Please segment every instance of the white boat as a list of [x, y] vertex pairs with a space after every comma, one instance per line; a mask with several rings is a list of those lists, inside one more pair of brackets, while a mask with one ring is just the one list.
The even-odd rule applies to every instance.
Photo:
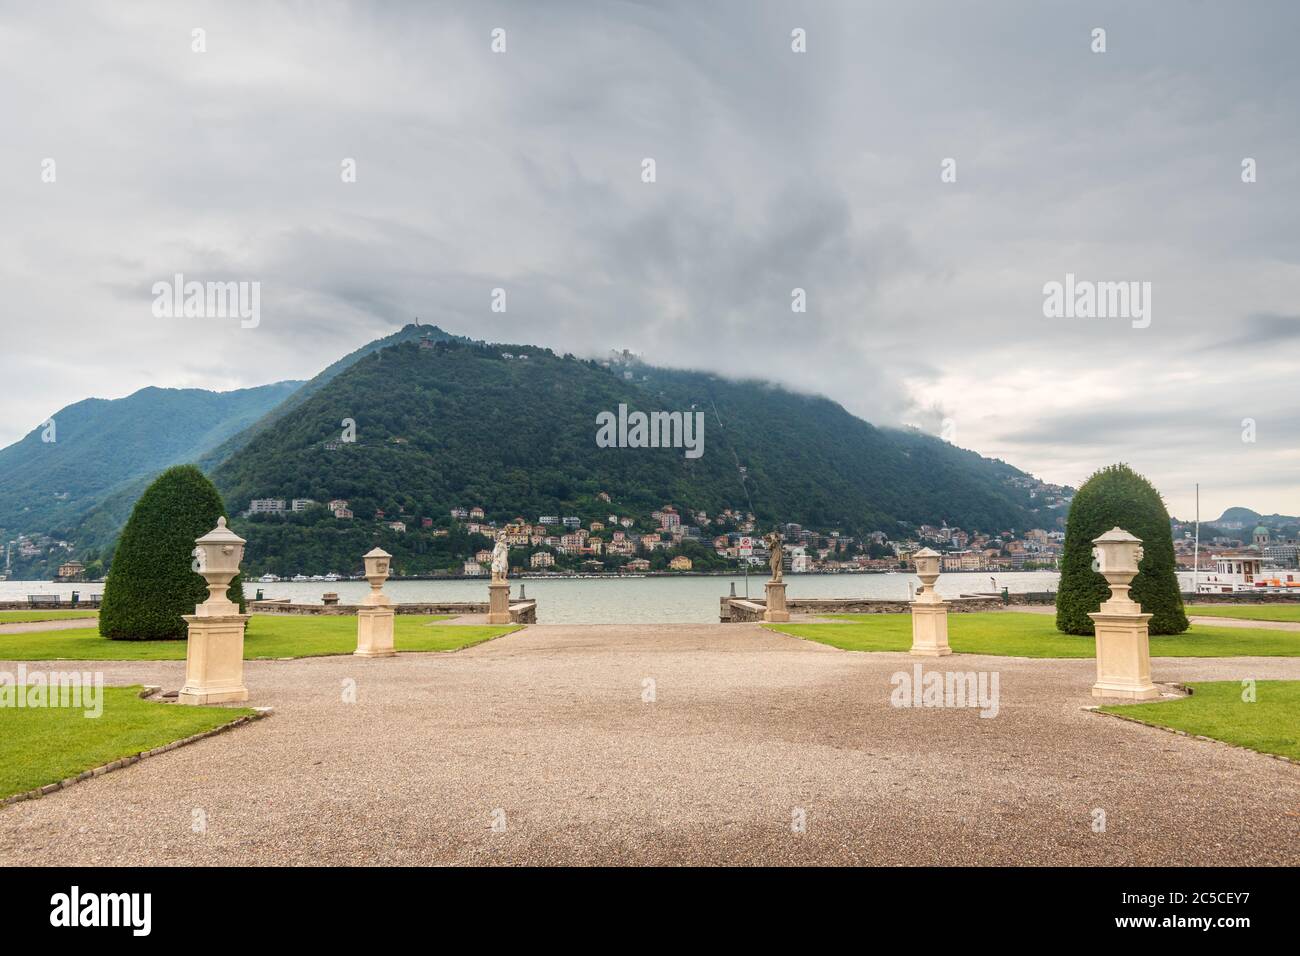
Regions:
[[340, 580], [340, 577], [337, 573], [331, 572], [322, 577], [325, 582], [336, 582]]
[[306, 575], [300, 574], [296, 574], [291, 580], [294, 582], [308, 582], [310, 579]]
[[1300, 572], [1295, 569], [1264, 568], [1264, 559], [1259, 552], [1241, 551], [1210, 555], [1215, 569], [1200, 572], [1195, 592], [1199, 594], [1255, 593], [1300, 595]]

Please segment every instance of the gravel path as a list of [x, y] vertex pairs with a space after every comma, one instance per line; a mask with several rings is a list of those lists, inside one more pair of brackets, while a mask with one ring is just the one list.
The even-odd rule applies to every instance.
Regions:
[[7, 634], [76, 629], [97, 626], [97, 617], [87, 618], [70, 618], [36, 622], [18, 622], [0, 623], [0, 635]]
[[[274, 706], [272, 717], [30, 802], [0, 809], [0, 864], [681, 864], [1300, 864], [1300, 768], [1279, 760], [1086, 712], [1095, 665], [1089, 660], [1034, 660], [963, 655], [923, 663], [926, 670], [996, 671], [1000, 681], [1000, 714], [986, 720], [974, 710], [891, 708], [891, 675], [917, 662], [905, 654], [852, 654], [746, 625], [536, 626], [460, 652], [369, 660], [341, 657], [246, 665], [252, 704]], [[1300, 658], [1154, 660], [1155, 680], [1300, 678]], [[148, 682], [175, 689], [183, 677], [183, 662], [100, 662], [109, 683]], [[1094, 808], [1106, 811], [1106, 832], [1092, 832]], [[342, 700], [347, 681], [356, 681], [356, 703]], [[647, 677], [654, 680], [654, 702], [643, 701]], [[201, 810], [207, 832], [192, 832]], [[807, 829], [793, 831], [801, 810]]]
[[1273, 630], [1300, 631], [1300, 623], [1294, 622], [1261, 620], [1240, 618], [1234, 618], [1189, 614], [1189, 621], [1195, 624], [1247, 628], [1260, 628]]

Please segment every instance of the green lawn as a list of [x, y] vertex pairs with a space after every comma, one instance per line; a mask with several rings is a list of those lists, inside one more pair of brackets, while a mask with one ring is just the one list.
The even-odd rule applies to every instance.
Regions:
[[24, 623], [66, 619], [73, 619], [96, 618], [98, 613], [96, 609], [88, 608], [84, 610], [40, 610], [0, 611], [0, 624], [9, 623]]
[[0, 797], [20, 793], [74, 776], [85, 771], [216, 727], [254, 712], [243, 708], [181, 706], [139, 699], [140, 686], [129, 688], [103, 687], [103, 712], [98, 718], [87, 718], [81, 709], [66, 707], [22, 708], [0, 707]]
[[[0, 635], [0, 660], [184, 660], [186, 655], [186, 641], [111, 641], [100, 637], [95, 627], [64, 630]], [[248, 625], [245, 640], [245, 659], [319, 656], [352, 653], [356, 648], [356, 616], [324, 615], [318, 616], [254, 615]], [[398, 651], [448, 651], [470, 646], [518, 630], [519, 626], [436, 625], [447, 616], [395, 615], [394, 641]]]
[[1240, 681], [1211, 682], [1188, 684], [1193, 696], [1176, 700], [1101, 707], [1100, 711], [1131, 717], [1146, 723], [1209, 737], [1258, 751], [1300, 759], [1300, 681], [1256, 681], [1254, 702], [1242, 701], [1243, 686]]
[[1189, 616], [1208, 616], [1279, 622], [1300, 622], [1300, 604], [1293, 605], [1283, 604], [1248, 606], [1201, 606], [1194, 604], [1187, 604], [1184, 608]]
[[[953, 652], [1041, 658], [1086, 658], [1095, 656], [1095, 639], [1058, 633], [1051, 615], [1011, 612], [951, 613], [948, 618], [949, 642]], [[1300, 656], [1300, 632], [1193, 625], [1184, 635], [1154, 636], [1149, 639], [1152, 657]], [[859, 651], [907, 651], [911, 645], [911, 614], [836, 615], [836, 623], [768, 624], [770, 629], [844, 649]]]

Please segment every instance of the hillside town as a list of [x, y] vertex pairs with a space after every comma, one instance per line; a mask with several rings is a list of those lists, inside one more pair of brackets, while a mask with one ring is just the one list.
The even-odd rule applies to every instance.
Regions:
[[[571, 514], [501, 515], [482, 504], [458, 505], [436, 515], [377, 509], [358, 517], [347, 499], [253, 498], [239, 517], [252, 522], [307, 520], [367, 527], [388, 540], [455, 539], [463, 542], [451, 561], [434, 573], [440, 576], [486, 576], [496, 535], [503, 531], [511, 553], [512, 572], [530, 575], [570, 574], [723, 573], [748, 566], [767, 567], [770, 557], [754, 513], [729, 507], [715, 514], [666, 503], [648, 514], [621, 513], [603, 492], [595, 500], [608, 510], [595, 517]], [[943, 573], [1057, 570], [1064, 540], [1064, 510], [1055, 527], [988, 531], [925, 523], [897, 535], [876, 531], [860, 535], [787, 523], [778, 527], [783, 537], [783, 567], [792, 574], [889, 572], [908, 569], [913, 554], [923, 547], [938, 550]], [[1204, 526], [1197, 553], [1195, 523], [1171, 520], [1177, 567], [1185, 571], [1213, 569], [1218, 561], [1241, 557], [1260, 559], [1264, 568], [1294, 569], [1300, 566], [1300, 537], [1294, 528]], [[74, 543], [49, 535], [21, 534], [4, 543], [0, 580], [38, 561], [51, 579], [76, 582], [102, 578], [102, 562], [78, 556]], [[1051, 510], [1068, 509], [1069, 489], [1042, 484], [1028, 490]], [[309, 572], [334, 571], [323, 567], [294, 569]]]
[[[771, 558], [752, 512], [727, 508], [716, 514], [686, 509], [667, 503], [647, 515], [609, 513], [596, 519], [560, 514], [516, 515], [502, 521], [481, 504], [451, 507], [443, 517], [379, 510], [360, 520], [344, 498], [321, 503], [310, 499], [252, 499], [243, 516], [262, 520], [324, 509], [337, 521], [366, 520], [395, 535], [424, 533], [441, 538], [459, 530], [492, 542], [501, 531], [509, 548], [516, 549], [521, 570], [552, 573], [560, 571], [621, 572], [733, 570], [746, 564], [765, 567]], [[925, 523], [904, 536], [891, 537], [879, 531], [859, 536], [787, 523], [780, 526], [785, 554], [782, 563], [792, 573], [886, 572], [907, 568], [912, 554], [925, 546], [941, 551], [944, 572], [1055, 569], [1065, 535], [1061, 529], [987, 532]], [[486, 545], [464, 555], [460, 571], [466, 576], [484, 575], [492, 553]], [[610, 496], [602, 492], [597, 500], [609, 504]]]

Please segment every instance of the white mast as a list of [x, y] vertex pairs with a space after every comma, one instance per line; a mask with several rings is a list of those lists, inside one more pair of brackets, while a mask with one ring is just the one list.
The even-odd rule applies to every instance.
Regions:
[[1193, 594], [1197, 593], [1198, 587], [1199, 559], [1199, 483], [1196, 483], [1196, 492], [1195, 524], [1194, 557]]

